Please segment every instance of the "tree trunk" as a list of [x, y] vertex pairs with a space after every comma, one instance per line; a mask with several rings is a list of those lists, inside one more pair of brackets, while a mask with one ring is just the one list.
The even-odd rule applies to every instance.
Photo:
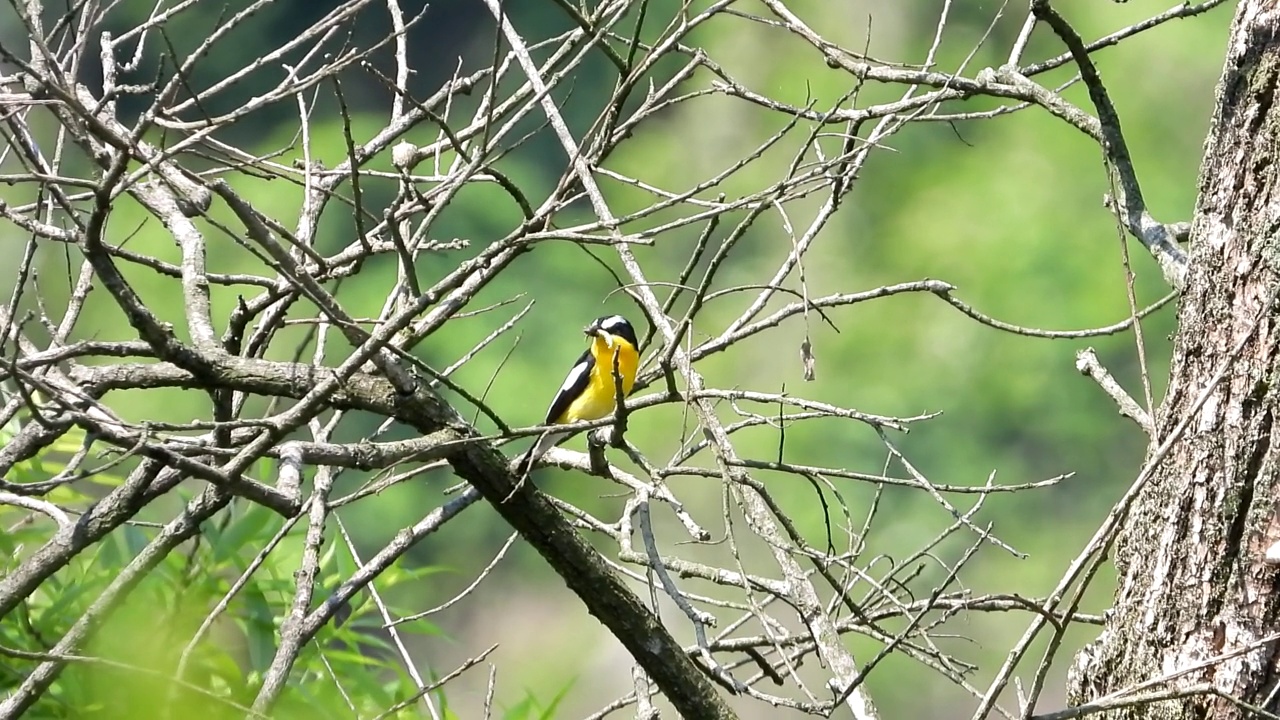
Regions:
[[1280, 9], [1274, 0], [1242, 0], [1231, 29], [1227, 56], [1200, 176], [1200, 192], [1193, 224], [1188, 281], [1181, 300], [1169, 390], [1159, 413], [1154, 449], [1185, 425], [1185, 431], [1162, 460], [1151, 453], [1158, 467], [1136, 500], [1114, 550], [1119, 583], [1114, 609], [1100, 638], [1078, 656], [1070, 678], [1071, 704], [1085, 703], [1167, 675], [1177, 678], [1143, 688], [1141, 692], [1214, 688], [1212, 692], [1113, 710], [1101, 717], [1179, 719], [1257, 717], [1238, 700], [1274, 713], [1280, 711], [1280, 647], [1272, 635], [1280, 630], [1280, 595], [1277, 591], [1277, 567], [1264, 562], [1265, 550], [1280, 539], [1280, 445], [1274, 420], [1280, 407], [1280, 327], [1276, 296], [1280, 286], [1280, 197], [1277, 190], [1280, 112], [1275, 103], [1280, 71]]

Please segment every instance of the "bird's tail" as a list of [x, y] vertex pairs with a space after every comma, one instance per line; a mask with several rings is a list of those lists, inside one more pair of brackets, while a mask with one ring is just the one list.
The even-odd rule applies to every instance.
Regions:
[[516, 465], [516, 474], [519, 479], [526, 477], [535, 462], [546, 452], [567, 437], [568, 433], [552, 431], [548, 431], [541, 434], [536, 442], [526, 453], [521, 456]]

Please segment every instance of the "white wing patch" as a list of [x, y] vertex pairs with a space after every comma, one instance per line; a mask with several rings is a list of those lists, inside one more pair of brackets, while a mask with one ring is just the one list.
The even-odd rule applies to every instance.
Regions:
[[583, 382], [584, 376], [588, 371], [590, 362], [580, 362], [571, 369], [557, 394], [557, 399], [562, 395], [571, 391], [577, 385]]
[[572, 367], [559, 390], [556, 394], [548, 408], [544, 422], [548, 424], [556, 422], [559, 418], [572, 404], [577, 396], [581, 394], [589, 382], [588, 374], [593, 363], [589, 355]]

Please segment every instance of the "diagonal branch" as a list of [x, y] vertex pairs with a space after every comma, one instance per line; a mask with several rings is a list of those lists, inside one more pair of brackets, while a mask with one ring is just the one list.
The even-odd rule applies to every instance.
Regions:
[[1069, 49], [1097, 111], [1102, 137], [1102, 149], [1107, 165], [1119, 180], [1114, 205], [1116, 213], [1130, 233], [1142, 243], [1159, 265], [1166, 280], [1173, 288], [1181, 289], [1185, 283], [1186, 269], [1186, 254], [1176, 245], [1171, 227], [1155, 220], [1148, 212], [1121, 127], [1120, 119], [1082, 39], [1070, 24], [1050, 5], [1049, 0], [1033, 0], [1031, 8], [1036, 17], [1048, 24]]

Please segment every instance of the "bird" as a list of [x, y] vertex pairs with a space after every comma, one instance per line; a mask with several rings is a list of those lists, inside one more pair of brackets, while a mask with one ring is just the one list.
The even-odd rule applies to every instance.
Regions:
[[[615, 360], [623, 397], [627, 396], [633, 387], [639, 362], [638, 340], [634, 329], [628, 320], [619, 314], [597, 318], [584, 328], [583, 333], [591, 339], [590, 344], [570, 369], [562, 385], [550, 404], [543, 425], [558, 425], [603, 418], [613, 413], [616, 407], [618, 381], [614, 377]], [[537, 459], [568, 436], [568, 432], [549, 430], [542, 434], [532, 448], [522, 456], [517, 464], [519, 478], [524, 478]]]

